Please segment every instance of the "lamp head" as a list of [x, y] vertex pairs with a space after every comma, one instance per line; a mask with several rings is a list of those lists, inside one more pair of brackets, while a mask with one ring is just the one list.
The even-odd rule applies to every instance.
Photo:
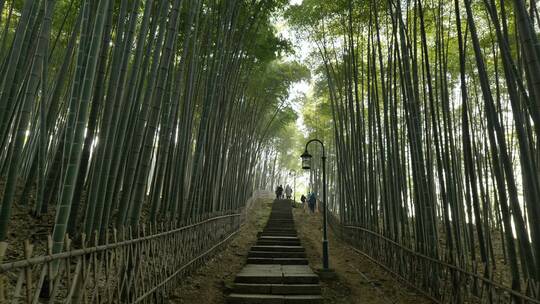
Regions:
[[311, 167], [311, 163], [312, 155], [308, 153], [307, 148], [301, 156], [302, 162], [302, 168], [306, 170], [309, 170]]

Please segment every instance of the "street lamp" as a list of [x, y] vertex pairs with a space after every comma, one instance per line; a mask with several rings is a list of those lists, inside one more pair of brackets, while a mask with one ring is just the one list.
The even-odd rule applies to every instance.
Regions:
[[326, 191], [327, 187], [326, 182], [326, 159], [325, 150], [323, 142], [317, 139], [311, 139], [306, 144], [304, 153], [301, 155], [302, 163], [302, 168], [306, 170], [310, 170], [311, 168], [312, 155], [308, 151], [308, 145], [313, 142], [317, 142], [321, 144], [322, 148], [322, 163], [323, 185], [323, 195], [321, 200], [323, 209], [323, 236], [322, 251], [323, 267], [322, 272], [329, 274], [332, 270], [329, 270], [328, 244], [327, 233], [327, 216], [326, 195]]
[[302, 162], [302, 169], [309, 170], [310, 170], [311, 166], [311, 162], [312, 156], [307, 150], [307, 146], [306, 149], [302, 155], [301, 154]]

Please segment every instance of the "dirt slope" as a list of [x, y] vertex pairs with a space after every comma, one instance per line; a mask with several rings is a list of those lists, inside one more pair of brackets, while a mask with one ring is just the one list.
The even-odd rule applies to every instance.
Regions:
[[[381, 268], [364, 257], [356, 253], [344, 243], [338, 240], [329, 229], [329, 238], [330, 266], [337, 272], [337, 280], [322, 282], [322, 290], [325, 303], [360, 303], [364, 304], [403, 303], [409, 303], [422, 304], [431, 302], [391, 277], [392, 276], [385, 272]], [[306, 250], [311, 267], [315, 269], [321, 268], [322, 264], [321, 254], [322, 250], [322, 219], [320, 213], [312, 214], [300, 208], [295, 208], [294, 213], [298, 233]]]

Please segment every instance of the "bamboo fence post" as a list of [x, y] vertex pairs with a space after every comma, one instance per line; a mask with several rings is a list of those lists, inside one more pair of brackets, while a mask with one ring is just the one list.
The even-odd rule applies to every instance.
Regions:
[[[6, 300], [5, 279], [5, 277], [3, 274], [0, 274], [0, 302], [5, 304]], [[4, 241], [3, 241], [1, 242], [0, 243], [0, 263], [1, 265], [3, 261], [5, 256], [8, 245], [8, 243]]]
[[[25, 269], [26, 283], [26, 302], [29, 304], [32, 302], [32, 286], [33, 288], [32, 279], [32, 267], [28, 265]], [[24, 245], [24, 255], [26, 260], [29, 260], [32, 256], [33, 249], [33, 245], [30, 244], [29, 240], [25, 240]]]

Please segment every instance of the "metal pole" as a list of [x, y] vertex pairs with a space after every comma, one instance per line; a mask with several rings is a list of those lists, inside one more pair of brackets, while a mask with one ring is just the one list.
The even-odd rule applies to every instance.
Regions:
[[323, 196], [322, 200], [323, 206], [323, 242], [322, 246], [323, 256], [323, 269], [326, 270], [329, 268], [328, 244], [327, 233], [327, 205], [326, 198], [327, 194], [326, 191], [327, 187], [326, 182], [326, 157], [324, 154], [324, 148], [323, 151], [322, 161], [323, 179]]
[[308, 145], [312, 142], [317, 142], [321, 144], [322, 148], [322, 157], [323, 189], [322, 201], [323, 213], [323, 240], [322, 247], [323, 271], [329, 271], [329, 254], [327, 232], [327, 204], [326, 199], [327, 195], [326, 174], [326, 161], [325, 148], [323, 142], [317, 139], [312, 139], [306, 143], [305, 151], [307, 152]]

